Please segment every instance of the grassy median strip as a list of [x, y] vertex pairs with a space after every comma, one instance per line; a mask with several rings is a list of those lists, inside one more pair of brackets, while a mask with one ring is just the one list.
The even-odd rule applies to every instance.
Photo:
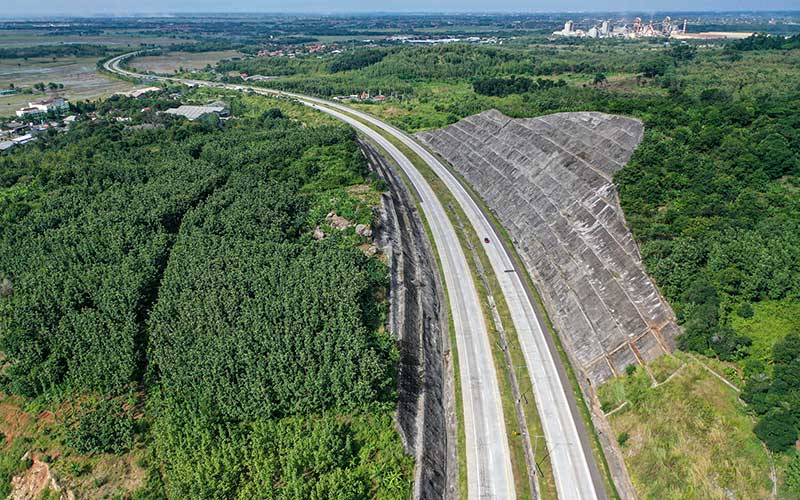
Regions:
[[[468, 258], [469, 268], [481, 298], [482, 310], [488, 328], [492, 335], [490, 342], [494, 362], [500, 388], [501, 398], [508, 437], [517, 494], [518, 498], [536, 498], [529, 485], [524, 445], [521, 433], [515, 430], [520, 428], [516, 421], [515, 402], [512, 392], [510, 376], [507, 371], [502, 348], [497, 340], [498, 334], [492, 321], [487, 291], [481, 286], [475, 264]], [[457, 231], [462, 248], [467, 249], [467, 238], [474, 242], [490, 283], [494, 283], [495, 288], [493, 292], [505, 331], [509, 336], [509, 345], [514, 347], [515, 355], [512, 359], [518, 378], [526, 381], [526, 386], [520, 388], [529, 403], [530, 410], [524, 412], [527, 424], [532, 436], [541, 436], [541, 426], [530, 389], [530, 379], [517, 339], [509, 313], [499, 286], [472, 226], [466, 225], [464, 231], [459, 231], [457, 221], [453, 221], [453, 214], [447, 213]], [[429, 184], [439, 200], [445, 207], [449, 204], [461, 218], [467, 219], [447, 187], [422, 159], [396, 138], [370, 123], [351, 115], [355, 119], [381, 134], [404, 154], [420, 172]], [[536, 460], [543, 463], [542, 471], [547, 478], [540, 480], [540, 489], [544, 493], [551, 490], [544, 498], [556, 498], [554, 483], [549, 465], [544, 459], [547, 453], [542, 438]], [[459, 442], [460, 451], [464, 444]], [[459, 459], [461, 462], [462, 456], [459, 450]], [[541, 475], [537, 469], [537, 478]]]
[[590, 434], [590, 443], [595, 460], [599, 467], [609, 497], [618, 499], [619, 495], [612, 479], [607, 461], [595, 429], [590, 413], [571, 363], [545, 307], [540, 294], [529, 274], [524, 262], [518, 253], [509, 234], [483, 200], [463, 178], [438, 154], [431, 152], [450, 172], [470, 194], [490, 221], [493, 226], [498, 229], [519, 269], [525, 270], [520, 275], [532, 292], [538, 311], [541, 315], [550, 334], [553, 339], [561, 361], [564, 366], [578, 407], [585, 425]]
[[[512, 453], [516, 455], [514, 464], [525, 464], [524, 470], [514, 470], [519, 492], [519, 484], [529, 477], [528, 488], [531, 492], [531, 498], [556, 499], [557, 495], [550, 462], [545, 460], [547, 447], [541, 446], [539, 451], [533, 444], [543, 433], [532, 390], [532, 385], [508, 308], [496, 277], [478, 236], [471, 227], [463, 224], [463, 213], [448, 202], [447, 208], [457, 222], [456, 229], [462, 245], [469, 248], [472, 261], [470, 267], [473, 278], [484, 288], [481, 294], [484, 317], [493, 307], [501, 324], [487, 318], [487, 323], [493, 332], [493, 342], [492, 349], [495, 366], [503, 366], [505, 370], [498, 370], [503, 408], [508, 430]], [[526, 448], [531, 452], [531, 464], [526, 458]], [[512, 423], [511, 415], [516, 415], [517, 421]], [[543, 463], [537, 467], [538, 462]]]

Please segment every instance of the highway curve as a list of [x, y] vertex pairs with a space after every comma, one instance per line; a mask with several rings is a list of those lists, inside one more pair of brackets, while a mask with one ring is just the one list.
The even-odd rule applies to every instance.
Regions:
[[[400, 140], [429, 165], [455, 197], [479, 237], [490, 239], [484, 247], [507, 303], [532, 381], [534, 396], [540, 416], [553, 467], [557, 490], [561, 499], [585, 499], [606, 498], [602, 480], [592, 455], [587, 434], [571, 392], [571, 387], [547, 331], [530, 294], [519, 275], [524, 270], [517, 268], [503, 240], [471, 195], [451, 172], [433, 155], [408, 134], [369, 115], [336, 103], [325, 104], [343, 110], [379, 127]], [[312, 98], [315, 103], [321, 100]]]
[[[515, 499], [516, 495], [504, 416], [487, 326], [482, 312], [480, 300], [467, 260], [456, 233], [442, 205], [427, 182], [407, 157], [380, 133], [349, 115], [292, 94], [303, 103], [328, 114], [350, 125], [382, 147], [409, 178], [420, 199], [421, 207], [433, 235], [447, 289], [458, 351], [466, 440], [468, 499]], [[106, 62], [107, 70], [135, 77], [142, 77], [117, 67], [122, 56]], [[233, 89], [244, 88], [236, 85], [211, 84]], [[261, 93], [275, 94], [262, 89], [246, 88]], [[209, 84], [209, 82], [196, 82], [177, 80], [186, 83]]]
[[[175, 80], [180, 82], [291, 97], [346, 122], [381, 145], [406, 174], [421, 197], [423, 211], [431, 227], [441, 262], [455, 326], [460, 365], [467, 440], [468, 498], [515, 498], [515, 493], [500, 397], [493, 365], [488, 335], [475, 285], [453, 227], [431, 188], [408, 158], [379, 133], [362, 122], [367, 122], [402, 142], [424, 161], [443, 181], [461, 207], [479, 237], [490, 241], [484, 247], [505, 298], [524, 354], [544, 432], [559, 497], [566, 500], [606, 498], [602, 480], [590, 449], [587, 433], [572, 395], [570, 384], [531, 295], [518, 274], [525, 271], [518, 267], [503, 239], [465, 188], [441, 162], [406, 133], [372, 116], [340, 104], [298, 94], [227, 84], [155, 77], [160, 80]], [[120, 61], [131, 55], [127, 54], [110, 60], [105, 65], [106, 70], [138, 78], [144, 77], [117, 67]]]

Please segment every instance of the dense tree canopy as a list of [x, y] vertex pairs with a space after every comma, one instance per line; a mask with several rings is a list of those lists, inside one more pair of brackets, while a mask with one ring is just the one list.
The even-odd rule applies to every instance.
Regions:
[[[151, 494], [164, 486], [170, 498], [395, 498], [409, 495], [411, 464], [392, 426], [397, 352], [394, 339], [382, 329], [388, 272], [384, 264], [355, 248], [365, 241], [351, 229], [340, 232], [326, 227], [326, 213], [334, 211], [359, 222], [372, 222], [372, 206], [344, 189], [365, 181], [365, 164], [349, 128], [319, 125], [310, 127], [288, 118], [277, 108], [261, 112], [235, 104], [249, 118], [192, 122], [135, 110], [144, 103], [121, 98], [93, 105], [102, 116], [126, 113], [135, 117], [126, 127], [114, 121], [77, 122], [66, 135], [49, 137], [0, 158], [0, 262], [3, 371], [3, 391], [29, 396], [45, 395], [82, 401], [67, 418], [65, 444], [83, 453], [120, 453], [132, 448], [135, 428], [126, 396], [145, 394], [146, 420], [152, 423], [153, 454], [162, 465], [151, 472], [164, 479], [152, 483]], [[319, 242], [310, 236], [318, 225], [333, 233]]]
[[795, 35], [788, 37], [766, 34], [756, 33], [747, 38], [733, 42], [730, 47], [736, 50], [743, 51], [764, 50], [786, 50], [800, 48], [800, 35]]
[[750, 378], [741, 396], [759, 416], [759, 421], [755, 428], [755, 432], [767, 445], [772, 451], [784, 451], [793, 447], [800, 435], [800, 333], [794, 332], [773, 347], [773, 356], [772, 377], [760, 376]]
[[524, 77], [512, 77], [508, 78], [492, 78], [494, 77], [476, 79], [473, 83], [473, 87], [476, 93], [483, 95], [494, 96], [505, 96], [511, 94], [519, 94], [534, 91], [566, 86], [566, 82], [562, 80], [557, 81], [540, 78], [536, 80]]

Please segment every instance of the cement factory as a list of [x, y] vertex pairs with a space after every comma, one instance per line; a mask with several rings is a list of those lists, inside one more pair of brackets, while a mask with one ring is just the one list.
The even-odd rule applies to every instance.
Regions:
[[687, 21], [684, 19], [682, 27], [672, 22], [671, 18], [667, 15], [661, 23], [654, 22], [644, 23], [641, 18], [636, 17], [631, 25], [614, 26], [610, 20], [604, 20], [600, 23], [593, 26], [587, 30], [575, 29], [574, 21], [570, 20], [565, 22], [563, 30], [553, 32], [553, 36], [588, 38], [624, 38], [628, 39], [639, 38], [669, 37], [685, 33]]

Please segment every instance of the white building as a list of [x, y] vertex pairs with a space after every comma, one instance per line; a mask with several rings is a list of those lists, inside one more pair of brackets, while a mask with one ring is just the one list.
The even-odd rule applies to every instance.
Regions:
[[138, 98], [152, 92], [157, 92], [163, 90], [159, 87], [154, 87], [146, 87], [132, 90], [128, 92], [120, 92], [116, 95], [120, 95], [133, 98]]
[[567, 20], [564, 25], [563, 30], [553, 32], [553, 35], [559, 36], [572, 37], [580, 37], [584, 36], [584, 32], [581, 30], [575, 30], [574, 26], [574, 22], [571, 20]]
[[69, 111], [69, 102], [63, 98], [57, 97], [50, 99], [43, 100], [36, 102], [28, 102], [29, 106], [16, 111], [16, 115], [19, 117], [32, 116], [44, 116], [51, 112], [65, 112]]

